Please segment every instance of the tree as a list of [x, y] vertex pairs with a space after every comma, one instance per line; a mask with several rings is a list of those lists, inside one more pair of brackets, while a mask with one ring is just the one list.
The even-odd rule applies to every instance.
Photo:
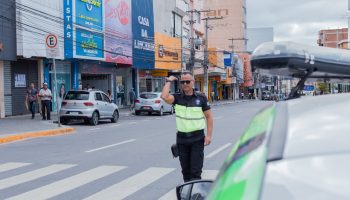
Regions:
[[321, 94], [323, 94], [327, 91], [328, 93], [329, 89], [328, 84], [323, 82], [324, 83], [318, 83], [318, 90], [322, 91], [321, 92]]

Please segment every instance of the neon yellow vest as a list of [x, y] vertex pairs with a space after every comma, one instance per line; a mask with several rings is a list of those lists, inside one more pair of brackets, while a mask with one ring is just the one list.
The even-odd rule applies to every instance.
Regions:
[[191, 132], [205, 129], [206, 127], [206, 123], [204, 114], [202, 110], [202, 107], [188, 107], [176, 104], [175, 106], [177, 130], [180, 132], [190, 133]]

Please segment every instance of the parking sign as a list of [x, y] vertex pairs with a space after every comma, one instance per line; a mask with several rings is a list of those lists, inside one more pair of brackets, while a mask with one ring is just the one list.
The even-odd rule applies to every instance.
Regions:
[[48, 34], [45, 41], [46, 45], [47, 58], [52, 58], [59, 57], [59, 52], [58, 37], [56, 35], [52, 34]]

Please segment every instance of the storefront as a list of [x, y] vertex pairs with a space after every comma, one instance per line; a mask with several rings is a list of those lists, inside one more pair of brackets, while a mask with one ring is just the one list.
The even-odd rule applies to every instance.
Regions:
[[[0, 79], [0, 118], [4, 118], [6, 116], [12, 115], [12, 94], [11, 90], [12, 88], [12, 84], [13, 74], [11, 74], [11, 61], [15, 61], [17, 56], [16, 41], [16, 2], [11, 0], [2, 0], [0, 6], [1, 14], [2, 18], [0, 18]], [[22, 103], [23, 105], [23, 98]]]
[[133, 68], [135, 69], [136, 87], [135, 89], [137, 97], [141, 92], [151, 92], [157, 90], [161, 87], [160, 79], [158, 79], [152, 76], [152, 72], [155, 68], [155, 38], [154, 29], [153, 0], [145, 0], [143, 1], [132, 1], [132, 19], [133, 41], [133, 48], [132, 52], [133, 58]]
[[56, 101], [58, 101], [58, 105], [60, 109], [60, 106], [65, 94], [72, 88], [71, 79], [71, 62], [69, 61], [55, 60], [56, 71], [56, 75], [57, 81], [56, 88], [58, 92], [55, 91], [54, 82], [54, 74], [53, 63], [52, 59], [47, 59], [45, 60], [44, 61], [44, 82], [47, 82], [49, 85], [49, 89], [51, 89], [53, 95], [52, 104], [52, 111], [56, 111], [56, 105], [57, 107]]
[[[169, 76], [168, 75], [168, 71], [166, 70], [140, 70], [139, 73], [139, 89], [140, 93], [145, 92], [161, 92], [164, 84], [165, 84], [165, 77]], [[175, 91], [175, 85], [172, 85], [171, 91]]]
[[[165, 83], [165, 77], [169, 76], [169, 74], [173, 75], [178, 76], [180, 75], [182, 63], [181, 62], [182, 58], [181, 51], [181, 40], [178, 38], [171, 37], [167, 35], [155, 32], [155, 70], [151, 70], [152, 82], [152, 88], [154, 92], [161, 92], [162, 88]], [[171, 92], [177, 92], [178, 89], [176, 81], [170, 88]], [[146, 82], [147, 84], [147, 79]]]
[[11, 62], [10, 77], [5, 76], [5, 82], [9, 81], [11, 84], [11, 102], [10, 107], [12, 107], [11, 112], [7, 113], [7, 115], [17, 115], [30, 114], [26, 107], [25, 100], [26, 93], [31, 83], [34, 83], [38, 90], [42, 84], [39, 83], [38, 62], [37, 60], [21, 59], [17, 59], [19, 60]]

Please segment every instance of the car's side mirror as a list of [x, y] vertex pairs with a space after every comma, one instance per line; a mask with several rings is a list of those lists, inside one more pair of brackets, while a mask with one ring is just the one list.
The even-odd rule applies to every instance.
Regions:
[[176, 191], [177, 197], [178, 200], [190, 200], [194, 199], [199, 200], [204, 200], [207, 196], [213, 183], [213, 181], [209, 180], [195, 180], [197, 181], [193, 181], [185, 183], [176, 187]]

